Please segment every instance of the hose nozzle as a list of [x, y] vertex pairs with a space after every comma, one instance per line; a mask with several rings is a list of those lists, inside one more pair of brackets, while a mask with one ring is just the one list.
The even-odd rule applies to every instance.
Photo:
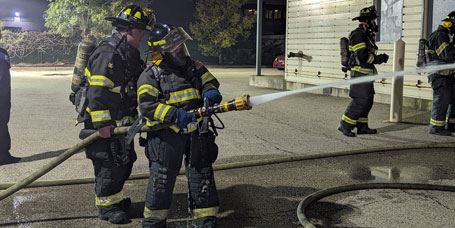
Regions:
[[237, 97], [231, 100], [227, 101], [223, 101], [219, 104], [212, 106], [199, 108], [193, 111], [199, 117], [204, 116], [208, 116], [214, 113], [220, 113], [232, 111], [249, 110], [253, 107], [250, 104], [249, 97], [251, 96], [247, 95], [242, 95], [244, 96]]

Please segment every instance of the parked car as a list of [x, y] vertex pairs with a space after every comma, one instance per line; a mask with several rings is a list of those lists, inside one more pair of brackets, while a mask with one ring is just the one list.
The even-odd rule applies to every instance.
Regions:
[[273, 62], [273, 68], [277, 68], [279, 70], [284, 70], [285, 68], [285, 56], [282, 54], [278, 55], [277, 55]]

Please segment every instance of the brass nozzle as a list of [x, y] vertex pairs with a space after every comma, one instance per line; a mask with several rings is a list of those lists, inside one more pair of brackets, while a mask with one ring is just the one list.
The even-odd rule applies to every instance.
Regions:
[[250, 104], [249, 97], [251, 96], [247, 95], [242, 95], [244, 96], [237, 97], [229, 101], [223, 101], [219, 104], [213, 106], [207, 107], [201, 107], [190, 112], [195, 113], [196, 117], [200, 117], [210, 115], [214, 113], [220, 113], [232, 111], [249, 110], [253, 107]]
[[228, 101], [224, 101], [219, 105], [221, 109], [221, 112], [225, 112], [237, 110], [237, 111], [244, 110], [249, 110], [253, 107], [250, 106], [249, 99], [249, 95], [242, 95], [244, 96], [237, 97], [232, 100]]

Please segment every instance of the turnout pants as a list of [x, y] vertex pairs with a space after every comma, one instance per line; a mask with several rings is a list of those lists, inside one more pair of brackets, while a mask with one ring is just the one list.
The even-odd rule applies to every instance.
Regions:
[[[344, 127], [351, 130], [356, 127], [359, 129], [364, 128], [368, 128], [368, 116], [371, 109], [373, 105], [374, 97], [375, 92], [373, 82], [367, 82], [365, 83], [351, 85], [349, 95], [352, 99], [351, 103], [347, 107], [345, 112], [342, 117], [340, 124]], [[364, 75], [357, 72], [352, 72], [351, 76], [352, 78], [364, 76]]]
[[9, 157], [10, 155], [9, 151], [11, 146], [11, 140], [8, 128], [8, 124], [10, 117], [10, 113], [11, 103], [9, 99], [9, 97], [6, 97], [0, 96], [0, 159]]
[[430, 124], [431, 128], [446, 128], [452, 131], [455, 131], [455, 77], [451, 76], [433, 75], [431, 82], [432, 87], [433, 91], [433, 99], [431, 115]]
[[[188, 187], [189, 191], [188, 195], [189, 207], [193, 217], [193, 226], [198, 227], [214, 227], [216, 224], [216, 217], [219, 207], [219, 201], [215, 183], [212, 165], [216, 158], [217, 152], [217, 148], [213, 137], [213, 145], [207, 147], [201, 144], [195, 146], [204, 150], [203, 153], [197, 155], [193, 152], [195, 139], [200, 133], [186, 134], [179, 134], [169, 129], [165, 129], [155, 133], [149, 133], [147, 143], [146, 154], [150, 162], [150, 176], [146, 196], [143, 225], [145, 227], [165, 227], [167, 218], [172, 200], [174, 186], [182, 163], [183, 157], [185, 156], [186, 173], [188, 181]], [[203, 161], [198, 163], [191, 158], [196, 156], [198, 161]]]
[[[124, 139], [114, 136], [109, 139], [100, 139], [86, 147], [86, 155], [92, 162], [94, 168], [95, 180], [96, 204], [99, 210], [100, 215], [104, 216], [108, 216], [111, 212], [119, 210], [125, 210], [122, 203], [124, 199], [123, 191], [122, 190], [125, 182], [129, 177], [131, 173], [134, 161], [137, 159], [133, 143], [130, 147], [123, 150], [121, 141], [119, 141]], [[122, 150], [129, 154], [127, 162], [122, 163], [116, 159], [115, 154]]]

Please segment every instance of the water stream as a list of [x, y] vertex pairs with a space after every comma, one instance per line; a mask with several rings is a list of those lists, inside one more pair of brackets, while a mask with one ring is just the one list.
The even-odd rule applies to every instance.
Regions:
[[280, 92], [268, 94], [261, 95], [250, 97], [250, 105], [252, 106], [259, 105], [265, 103], [288, 96], [311, 91], [316, 90], [332, 87], [336, 87], [362, 83], [378, 80], [396, 77], [404, 77], [404, 75], [412, 75], [424, 73], [432, 73], [437, 71], [444, 70], [455, 69], [455, 64], [445, 64], [443, 65], [435, 65], [403, 71], [392, 72], [388, 72], [380, 73], [376, 75], [366, 76], [355, 78], [347, 80], [340, 80], [297, 90]]

